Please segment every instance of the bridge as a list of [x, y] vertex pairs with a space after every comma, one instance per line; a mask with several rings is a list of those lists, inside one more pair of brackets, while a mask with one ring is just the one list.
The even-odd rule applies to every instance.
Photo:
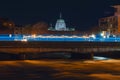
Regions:
[[116, 38], [111, 37], [113, 38], [99, 38], [89, 37], [73, 36], [56, 36], [58, 37], [54, 36], [43, 36], [39, 35], [37, 36], [33, 35], [31, 36], [27, 35], [27, 36], [22, 35], [21, 37], [21, 35], [17, 36], [9, 35], [9, 36], [5, 37], [7, 36], [2, 36], [0, 39], [0, 52], [7, 53], [17, 54], [28, 53], [36, 53], [53, 52], [64, 52], [68, 53], [66, 52], [75, 53], [88, 53], [92, 55], [93, 53], [100, 52], [118, 51], [120, 51], [120, 40], [119, 36], [118, 38], [114, 37]]

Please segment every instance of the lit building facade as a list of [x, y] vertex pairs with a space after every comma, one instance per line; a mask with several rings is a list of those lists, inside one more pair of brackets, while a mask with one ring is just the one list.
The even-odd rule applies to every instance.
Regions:
[[64, 19], [61, 18], [61, 14], [60, 17], [60, 19], [58, 19], [55, 26], [55, 30], [61, 31], [62, 30], [66, 30], [66, 24], [64, 20]]
[[116, 5], [118, 6], [113, 6], [116, 10], [115, 14], [112, 16], [99, 19], [99, 26], [101, 31], [105, 31], [111, 34], [120, 34], [120, 5]]
[[70, 28], [66, 27], [66, 24], [64, 19], [62, 19], [62, 14], [60, 12], [60, 18], [58, 19], [57, 20], [54, 28], [51, 24], [51, 27], [47, 29], [49, 30], [52, 31], [74, 31], [75, 29], [74, 28]]

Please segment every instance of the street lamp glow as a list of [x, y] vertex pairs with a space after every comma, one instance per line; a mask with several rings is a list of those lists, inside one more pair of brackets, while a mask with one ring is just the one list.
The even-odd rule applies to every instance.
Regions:
[[32, 34], [32, 36], [31, 34], [32, 38], [36, 38], [36, 34]]

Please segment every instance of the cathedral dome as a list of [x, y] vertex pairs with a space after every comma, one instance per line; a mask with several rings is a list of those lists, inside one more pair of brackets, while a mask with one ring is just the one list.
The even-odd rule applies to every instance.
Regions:
[[65, 23], [64, 19], [58, 19], [57, 22], [61, 23]]
[[74, 28], [70, 28], [66, 27], [66, 25], [65, 21], [62, 17], [61, 12], [60, 14], [60, 18], [58, 19], [57, 20], [54, 28], [51, 23], [51, 27], [49, 28], [48, 29], [48, 30], [55, 31], [74, 31], [75, 29]]
[[62, 31], [66, 30], [66, 24], [64, 20], [64, 19], [61, 18], [62, 16], [60, 13], [60, 19], [58, 19], [55, 26], [55, 30]]

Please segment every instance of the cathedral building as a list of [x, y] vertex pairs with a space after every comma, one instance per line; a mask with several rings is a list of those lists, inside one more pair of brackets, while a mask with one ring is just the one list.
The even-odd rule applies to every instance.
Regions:
[[54, 28], [51, 24], [51, 26], [52, 27], [48, 28], [48, 30], [53, 31], [76, 31], [74, 30], [76, 29], [67, 27], [64, 19], [62, 19], [62, 14], [60, 12], [60, 16], [58, 20], [57, 18], [57, 20]]

